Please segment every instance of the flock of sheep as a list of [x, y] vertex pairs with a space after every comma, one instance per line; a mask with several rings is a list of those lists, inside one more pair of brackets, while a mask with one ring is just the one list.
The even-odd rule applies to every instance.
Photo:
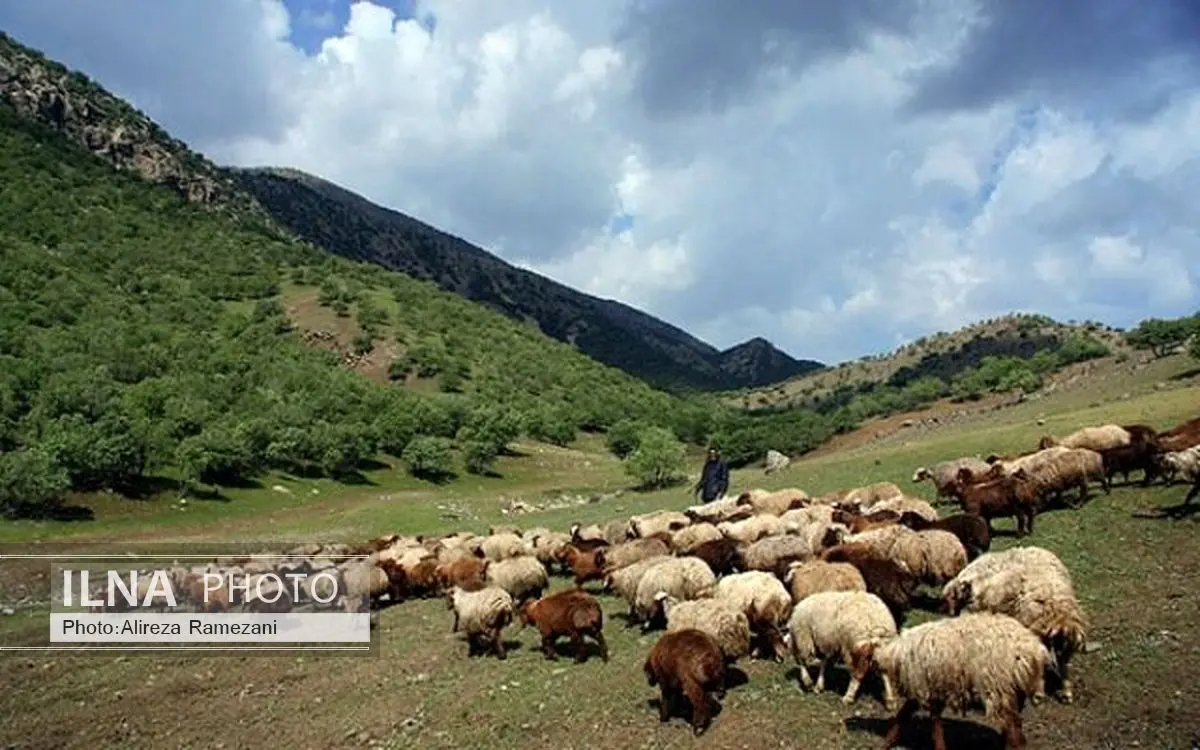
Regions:
[[[1021, 714], [1025, 701], [1040, 702], [1050, 676], [1063, 703], [1074, 700], [1068, 665], [1087, 637], [1088, 621], [1076, 597], [1070, 572], [1053, 552], [1034, 545], [990, 552], [991, 518], [1013, 517], [1021, 535], [1032, 533], [1034, 516], [1076, 487], [1084, 500], [1093, 481], [1108, 491], [1113, 475], [1141, 469], [1147, 478], [1182, 478], [1193, 484], [1185, 502], [1200, 492], [1200, 418], [1161, 433], [1142, 425], [1088, 427], [1062, 439], [1044, 438], [1038, 449], [1022, 455], [962, 458], [915, 470], [913, 481], [933, 481], [939, 497], [953, 498], [963, 511], [943, 517], [931, 504], [887, 481], [812, 498], [800, 489], [752, 490], [680, 511], [662, 510], [600, 525], [574, 526], [566, 533], [543, 528], [492, 527], [486, 536], [463, 532], [437, 537], [382, 536], [356, 548], [308, 547], [291, 552], [336, 573], [345, 606], [441, 595], [453, 614], [452, 631], [465, 633], [471, 655], [481, 650], [506, 658], [501, 632], [513, 623], [538, 629], [545, 658], [556, 659], [556, 640], [569, 638], [576, 661], [587, 660], [586, 638], [595, 641], [607, 663], [603, 609], [585, 585], [595, 583], [628, 604], [628, 621], [647, 631], [665, 629], [643, 662], [646, 681], [660, 690], [660, 720], [689, 705], [693, 733], [702, 734], [712, 719], [711, 697], [724, 698], [727, 667], [743, 658], [783, 659], [790, 651], [805, 689], [821, 692], [829, 663], [843, 662], [852, 678], [842, 700], [852, 704], [867, 677], [877, 675], [887, 710], [894, 711], [885, 746], [897, 745], [901, 728], [919, 708], [932, 714], [934, 747], [945, 750], [941, 714], [981, 704], [987, 716], [1000, 723], [1007, 748], [1024, 747]], [[908, 610], [930, 598], [919, 588], [941, 587], [936, 608], [950, 616], [905, 628]], [[551, 575], [570, 575], [575, 585], [547, 596]]]

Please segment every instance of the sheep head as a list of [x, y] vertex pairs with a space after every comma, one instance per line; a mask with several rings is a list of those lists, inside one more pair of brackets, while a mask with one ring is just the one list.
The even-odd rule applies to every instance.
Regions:
[[783, 577], [783, 582], [786, 584], [790, 584], [794, 578], [796, 569], [802, 566], [804, 562], [794, 561], [789, 564], [787, 570]]
[[955, 616], [965, 609], [972, 599], [972, 584], [968, 581], [957, 581], [945, 587], [943, 594], [943, 610], [949, 616]]
[[1058, 445], [1057, 439], [1050, 435], [1045, 435], [1040, 440], [1038, 444], [1039, 449], [1042, 450]]
[[912, 479], [913, 482], [920, 482], [930, 478], [932, 476], [926, 467], [919, 467], [914, 473]]

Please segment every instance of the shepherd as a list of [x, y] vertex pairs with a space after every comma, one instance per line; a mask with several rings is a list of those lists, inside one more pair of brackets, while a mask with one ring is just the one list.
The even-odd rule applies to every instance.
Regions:
[[701, 501], [705, 503], [711, 502], [723, 496], [728, 489], [729, 481], [728, 467], [725, 461], [721, 456], [719, 448], [712, 446], [708, 450], [707, 458], [703, 466], [700, 478], [693, 490], [694, 495], [699, 493]]

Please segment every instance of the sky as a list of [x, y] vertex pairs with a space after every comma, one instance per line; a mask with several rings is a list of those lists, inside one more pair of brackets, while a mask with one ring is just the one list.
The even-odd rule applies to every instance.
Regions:
[[794, 3], [759, 0], [410, 0], [405, 2], [317, 0], [106, 0], [102, 13], [88, 0], [0, 3], [0, 29], [102, 82], [217, 163], [301, 168], [479, 244], [507, 260], [593, 294], [629, 303], [723, 348], [760, 335], [794, 355], [832, 363], [892, 349], [925, 334], [1017, 310], [1129, 326], [1146, 317], [1188, 315], [1200, 306], [1200, 117], [1200, 6], [1189, 0], [962, 0], [852, 0]]

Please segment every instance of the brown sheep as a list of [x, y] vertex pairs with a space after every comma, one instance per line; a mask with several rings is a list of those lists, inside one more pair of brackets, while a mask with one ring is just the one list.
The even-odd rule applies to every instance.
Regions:
[[575, 586], [580, 589], [587, 581], [604, 579], [604, 572], [597, 560], [598, 547], [588, 550], [582, 550], [573, 542], [564, 546], [559, 553], [560, 561], [568, 567], [573, 574]]
[[540, 632], [542, 649], [547, 660], [557, 660], [555, 641], [562, 636], [568, 636], [574, 648], [576, 662], [586, 662], [587, 652], [584, 636], [591, 637], [599, 646], [602, 660], [608, 663], [608, 650], [603, 634], [603, 613], [597, 600], [586, 592], [576, 589], [568, 589], [533, 601], [527, 601], [517, 610], [521, 623], [519, 632], [529, 625], [535, 626]]
[[659, 722], [669, 722], [672, 708], [680, 696], [685, 697], [691, 707], [691, 726], [695, 736], [702, 734], [711, 723], [710, 692], [720, 701], [725, 698], [726, 664], [720, 645], [711, 635], [695, 629], [684, 629], [664, 634], [651, 649], [644, 663], [644, 671], [649, 687], [660, 687]]
[[900, 523], [915, 531], [934, 529], [947, 531], [955, 535], [967, 550], [968, 560], [972, 560], [990, 549], [991, 533], [987, 522], [979, 516], [968, 513], [955, 514], [932, 522], [917, 514], [909, 512], [900, 517]]
[[1164, 452], [1179, 452], [1200, 444], [1200, 416], [1171, 428], [1158, 434], [1160, 449]]
[[964, 509], [967, 513], [978, 516], [984, 520], [989, 530], [989, 539], [991, 534], [991, 519], [996, 518], [1012, 517], [1016, 519], [1017, 535], [1022, 536], [1032, 532], [1037, 500], [1018, 492], [1018, 481], [1015, 477], [1000, 475], [975, 484], [967, 484], [967, 478], [961, 475], [956, 480]]
[[1124, 481], [1128, 485], [1130, 472], [1139, 470], [1144, 471], [1143, 486], [1148, 486], [1153, 480], [1158, 472], [1158, 458], [1157, 442], [1152, 443], [1143, 441], [1097, 451], [1101, 456], [1105, 477], [1110, 484], [1114, 476], [1118, 473], [1122, 474]]
[[438, 590], [436, 573], [437, 569], [436, 558], [431, 557], [423, 559], [406, 571], [406, 591], [409, 596], [423, 597], [435, 594]]
[[894, 511], [886, 510], [865, 513], [859, 512], [856, 506], [848, 506], [840, 505], [835, 507], [832, 518], [833, 522], [845, 525], [851, 534], [857, 534], [871, 529], [894, 524], [898, 522], [901, 516]]
[[706, 542], [698, 546], [689, 554], [704, 561], [714, 573], [719, 576], [735, 572], [741, 568], [740, 547], [733, 539], [724, 538]]
[[838, 545], [823, 552], [820, 558], [828, 562], [842, 562], [852, 564], [863, 577], [867, 591], [879, 597], [888, 608], [896, 622], [897, 628], [902, 626], [909, 610], [919, 582], [916, 575], [895, 561], [876, 556], [871, 549], [865, 545], [853, 542]]
[[1152, 426], [1141, 424], [1121, 425], [1121, 427], [1130, 435], [1130, 440], [1131, 444], [1145, 443], [1157, 447], [1158, 441], [1158, 433]]
[[486, 576], [487, 562], [474, 557], [470, 557], [452, 561], [444, 565], [438, 566], [435, 572], [438, 588], [443, 592], [455, 586], [468, 591], [478, 590], [486, 585]]

